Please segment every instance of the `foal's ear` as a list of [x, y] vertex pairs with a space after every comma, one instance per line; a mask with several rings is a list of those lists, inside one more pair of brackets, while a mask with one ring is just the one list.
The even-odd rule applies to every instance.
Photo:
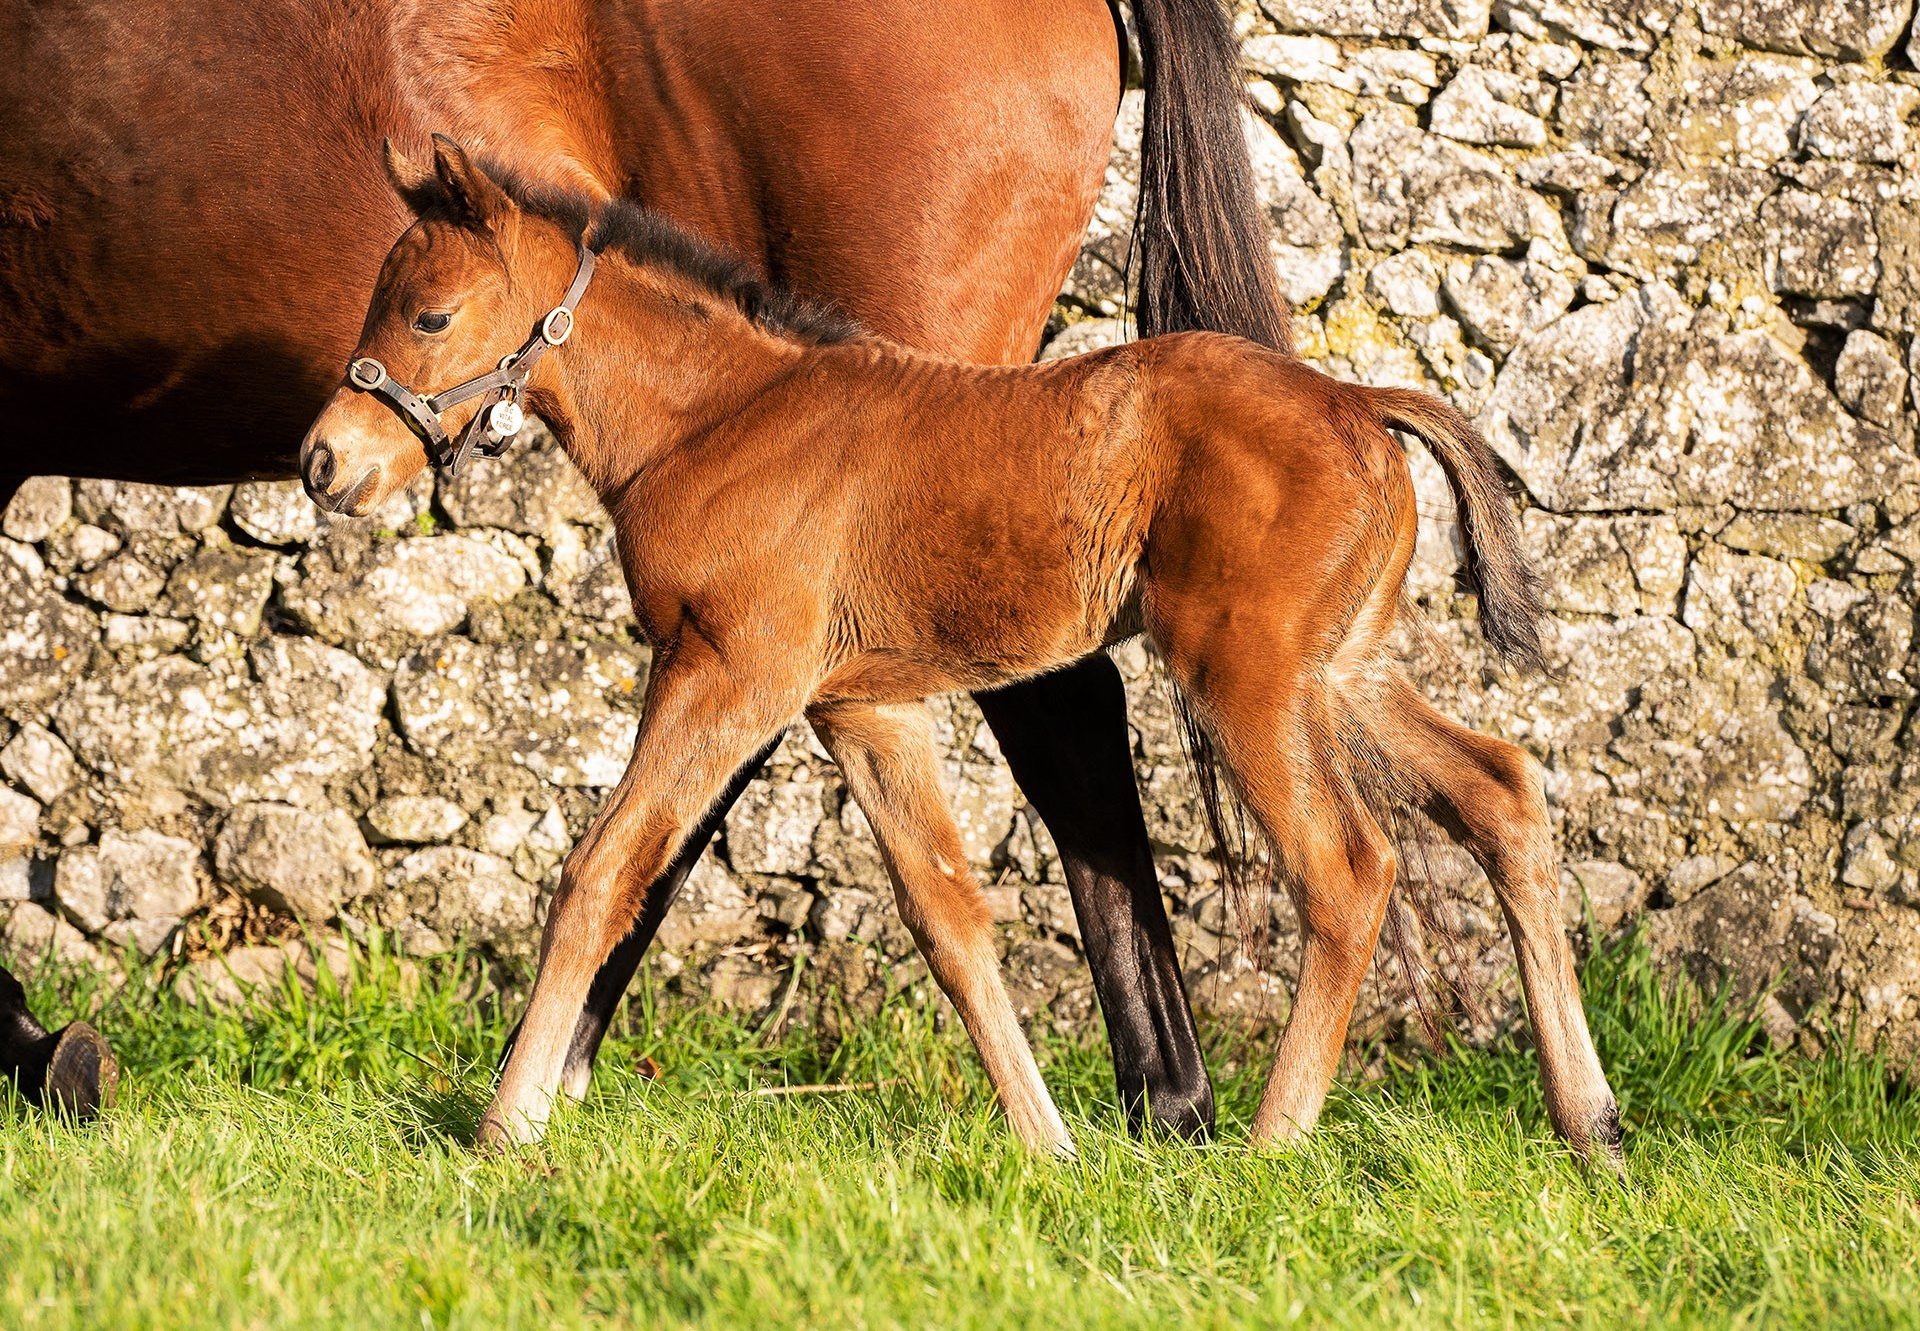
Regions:
[[462, 223], [483, 230], [490, 230], [512, 210], [513, 204], [506, 192], [471, 160], [463, 148], [447, 135], [436, 133], [433, 137], [434, 167], [443, 202]]
[[389, 138], [383, 139], [383, 165], [389, 182], [405, 204], [418, 216], [442, 198], [443, 192], [433, 169], [410, 158]]

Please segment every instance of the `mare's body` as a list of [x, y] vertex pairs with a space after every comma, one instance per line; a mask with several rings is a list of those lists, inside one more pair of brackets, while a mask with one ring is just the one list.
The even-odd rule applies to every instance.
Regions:
[[[1072, 1149], [1000, 979], [990, 915], [936, 781], [927, 695], [1005, 685], [1067, 667], [1142, 629], [1158, 647], [1267, 839], [1303, 922], [1301, 982], [1254, 1130], [1260, 1140], [1296, 1137], [1317, 1121], [1396, 878], [1392, 843], [1381, 824], [1399, 802], [1425, 808], [1486, 864], [1515, 938], [1554, 1126], [1578, 1148], [1611, 1158], [1619, 1143], [1614, 1101], [1589, 1039], [1558, 910], [1557, 874], [1537, 763], [1516, 747], [1469, 732], [1430, 709], [1392, 663], [1389, 644], [1417, 532], [1411, 475], [1390, 427], [1418, 434], [1453, 485], [1487, 638], [1512, 656], [1537, 655], [1540, 603], [1490, 451], [1460, 414], [1428, 395], [1339, 384], [1282, 353], [1214, 333], [1161, 337], [1038, 367], [986, 368], [930, 356], [789, 309], [640, 209], [620, 203], [591, 225], [601, 256], [569, 343], [533, 368], [528, 395], [609, 509], [636, 615], [656, 652], [635, 752], [625, 775], [567, 861], [545, 927], [539, 980], [480, 1135], [490, 1145], [537, 1138], [561, 1092], [574, 1017], [607, 953], [636, 921], [661, 910], [654, 881], [739, 766], [803, 713], [833, 754], [880, 842], [904, 919], [978, 1047], [1010, 1121], [1029, 1145]], [[516, 343], [571, 277], [590, 215], [585, 201], [499, 183], [442, 140], [433, 177], [395, 179], [423, 212], [385, 264], [359, 351], [401, 382], [432, 390]], [[344, 387], [315, 422], [306, 448], [370, 462], [413, 438], [384, 400]]]
[[[57, 5], [0, 0], [0, 420], [0, 507], [23, 477], [41, 471], [177, 484], [293, 476], [300, 432], [338, 382], [380, 260], [409, 219], [380, 175], [382, 136], [415, 145], [449, 129], [522, 173], [604, 197], [634, 194], [698, 233], [897, 340], [976, 361], [1029, 360], [1083, 231], [1107, 158], [1123, 48], [1106, 0], [950, 0], [518, 0], [75, 0]], [[1060, 846], [1129, 1108], [1193, 1133], [1209, 1128], [1213, 1109], [1137, 806], [1118, 677], [1105, 660], [980, 700], [1020, 783]], [[1235, 50], [1215, 0], [1139, 0], [1149, 102], [1142, 265], [1143, 325], [1227, 328], [1277, 343], [1285, 340], [1240, 138]], [[646, 938], [611, 957], [583, 1013], [569, 1076], [582, 1083]], [[667, 876], [677, 883], [726, 811], [722, 801]], [[380, 473], [370, 503], [418, 474], [418, 456]]]

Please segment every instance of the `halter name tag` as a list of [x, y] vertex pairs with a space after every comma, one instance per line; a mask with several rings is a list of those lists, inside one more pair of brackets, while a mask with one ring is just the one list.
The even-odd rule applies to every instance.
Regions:
[[524, 423], [524, 414], [516, 401], [510, 399], [493, 404], [488, 414], [487, 429], [496, 439], [505, 440], [518, 434]]

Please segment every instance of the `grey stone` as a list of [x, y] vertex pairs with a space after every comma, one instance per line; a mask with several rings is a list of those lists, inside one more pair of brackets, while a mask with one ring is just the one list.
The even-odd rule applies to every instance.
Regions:
[[1714, 162], [1701, 166], [1659, 166], [1638, 177], [1619, 193], [1606, 217], [1605, 237], [1589, 235], [1575, 244], [1582, 254], [1639, 277], [1677, 280], [1690, 273], [1706, 254], [1731, 265], [1760, 261], [1761, 241], [1740, 226], [1743, 220], [1754, 218], [1778, 182], [1771, 172]]
[[212, 669], [178, 656], [163, 657], [116, 676], [91, 679], [69, 693], [54, 710], [55, 725], [83, 763], [129, 789], [168, 787], [189, 792], [218, 809], [253, 800], [314, 801], [325, 783], [368, 765], [386, 693], [377, 677], [352, 656], [309, 639], [274, 636], [251, 649], [245, 670]]
[[99, 844], [66, 850], [58, 859], [53, 890], [62, 912], [82, 928], [97, 933], [112, 923], [127, 920], [176, 922], [199, 906], [201, 893], [197, 870], [201, 852], [193, 843], [149, 830], [129, 833], [110, 828], [102, 834]]
[[10, 780], [25, 788], [43, 803], [51, 803], [72, 788], [80, 778], [81, 774], [68, 747], [53, 733], [37, 723], [30, 723], [22, 726], [0, 751], [0, 771]]
[[1682, 619], [1698, 636], [1711, 635], [1743, 648], [1773, 641], [1781, 632], [1798, 583], [1790, 565], [1760, 556], [1732, 554], [1710, 544], [1694, 559], [1688, 572]]
[[124, 532], [167, 536], [194, 533], [216, 525], [224, 513], [233, 487], [225, 486], [175, 488], [116, 481], [82, 480], [75, 489], [75, 509], [85, 522], [113, 526]]
[[1849, 828], [1845, 838], [1840, 876], [1841, 881], [1851, 886], [1878, 892], [1889, 891], [1897, 885], [1901, 876], [1900, 866], [1893, 858], [1888, 843], [1874, 822], [1864, 821]]
[[144, 611], [153, 607], [166, 583], [166, 573], [152, 566], [131, 552], [124, 552], [77, 577], [73, 581], [74, 588], [82, 595], [108, 609], [126, 612]]
[[1358, 78], [1344, 67], [1344, 55], [1338, 44], [1326, 36], [1301, 33], [1253, 33], [1243, 41], [1242, 62], [1247, 69], [1290, 83], [1316, 83], [1350, 92], [1358, 92]]
[[265, 544], [276, 546], [294, 546], [311, 539], [319, 529], [319, 513], [298, 481], [243, 483], [235, 487], [229, 510], [235, 525], [248, 535]]
[[6, 903], [31, 901], [35, 896], [33, 866], [28, 856], [24, 854], [15, 854], [8, 856], [0, 857], [0, 911], [4, 911]]
[[175, 917], [157, 917], [148, 919], [131, 919], [114, 921], [105, 926], [100, 935], [103, 943], [121, 951], [131, 950], [143, 957], [151, 958], [167, 948], [179, 934], [182, 921]]
[[606, 532], [565, 523], [550, 534], [551, 555], [544, 581], [545, 588], [561, 607], [573, 615], [605, 625], [627, 625], [633, 621], [632, 605], [613, 537]]
[[72, 487], [68, 479], [57, 477], [32, 477], [22, 482], [0, 516], [0, 533], [14, 540], [32, 544], [47, 540], [69, 520], [72, 510]]
[[1440, 271], [1422, 250], [1407, 250], [1382, 260], [1371, 269], [1368, 275], [1368, 289], [1393, 313], [1403, 318], [1431, 318], [1439, 314]]
[[1857, 531], [1843, 522], [1817, 515], [1744, 513], [1736, 516], [1715, 535], [1716, 542], [1728, 548], [1749, 553], [1817, 563], [1832, 559], [1854, 540]]
[[726, 819], [728, 858], [735, 870], [751, 873], [795, 875], [808, 873], [813, 867], [811, 850], [814, 832], [823, 815], [823, 792], [819, 780], [771, 777], [750, 784]]
[[725, 945], [751, 937], [758, 918], [757, 902], [722, 865], [709, 855], [700, 859], [660, 928], [656, 942], [667, 952], [683, 956], [700, 945]]
[[67, 567], [76, 570], [88, 570], [96, 567], [121, 549], [124, 543], [118, 534], [88, 523], [80, 523], [62, 531], [50, 544], [58, 549], [58, 557], [63, 558]]
[[1427, 102], [1429, 92], [1440, 83], [1438, 64], [1433, 56], [1419, 50], [1386, 47], [1356, 50], [1349, 59], [1355, 91], [1362, 96], [1380, 96], [1408, 105], [1419, 105]]
[[432, 846], [407, 854], [388, 875], [389, 900], [382, 903], [384, 910], [403, 911], [413, 927], [400, 933], [409, 952], [429, 956], [463, 942], [477, 945], [492, 944], [511, 954], [526, 955], [534, 945], [536, 890], [513, 874], [511, 863], [500, 857], [456, 846]]
[[1344, 267], [1339, 247], [1345, 235], [1335, 212], [1306, 182], [1294, 152], [1265, 120], [1249, 115], [1245, 123], [1258, 198], [1268, 218], [1272, 238], [1271, 248], [1283, 298], [1292, 305], [1309, 303], [1325, 294]]
[[1906, 84], [1862, 80], [1835, 86], [1822, 93], [1801, 124], [1800, 142], [1807, 151], [1828, 158], [1885, 164], [1897, 163], [1907, 150], [1909, 139], [1908, 121], [1920, 103], [1920, 91]]
[[1570, 863], [1563, 867], [1560, 875], [1563, 924], [1570, 930], [1585, 926], [1590, 916], [1600, 934], [1610, 932], [1641, 907], [1647, 898], [1647, 887], [1642, 877], [1623, 865], [1607, 861], [1589, 860]]
[[259, 633], [264, 610], [274, 587], [275, 559], [230, 548], [207, 548], [177, 565], [167, 579], [162, 607], [177, 617], [197, 622], [207, 630], [250, 638]]
[[1493, 16], [1511, 31], [1534, 38], [1563, 34], [1604, 50], [1644, 53], [1652, 49], [1658, 33], [1666, 31], [1675, 7], [1671, 0], [1625, 5], [1615, 0], [1495, 0]]
[[1124, 320], [1116, 318], [1098, 318], [1077, 321], [1069, 324], [1052, 337], [1042, 349], [1039, 360], [1050, 361], [1122, 344], [1131, 340], [1129, 328]]
[[37, 801], [8, 787], [0, 786], [0, 858], [15, 856], [32, 848], [38, 842], [38, 829], [42, 808]]
[[1550, 106], [1553, 96], [1538, 80], [1522, 74], [1490, 69], [1479, 65], [1466, 65], [1433, 100], [1428, 123], [1432, 132], [1465, 143], [1494, 146], [1535, 147], [1545, 144], [1548, 134], [1542, 115]]
[[285, 986], [292, 984], [310, 994], [317, 989], [323, 969], [335, 986], [344, 989], [352, 982], [352, 960], [344, 944], [338, 939], [327, 939], [316, 949], [303, 940], [238, 947], [220, 955], [203, 958], [186, 966], [175, 980], [175, 993], [185, 1002], [222, 1009], [237, 1009], [255, 1001], [270, 1004], [277, 1002]]
[[1669, 517], [1625, 518], [1557, 517], [1534, 510], [1524, 516], [1526, 542], [1541, 574], [1549, 607], [1559, 611], [1617, 616], [1672, 613], [1686, 574], [1687, 546], [1676, 521]]
[[485, 543], [460, 535], [382, 541], [363, 531], [355, 537], [330, 538], [324, 545], [310, 549], [295, 574], [286, 579], [281, 593], [285, 606], [298, 622], [325, 640], [343, 645], [379, 644], [403, 637], [419, 638], [442, 634], [463, 624], [473, 603], [510, 598], [527, 584], [527, 573], [518, 561]]
[[1895, 425], [1907, 395], [1909, 377], [1895, 346], [1886, 339], [1864, 328], [1849, 333], [1834, 367], [1835, 393], [1850, 412], [1882, 428]]
[[1857, 424], [1800, 360], [1762, 330], [1726, 334], [1710, 321], [1700, 322], [1671, 289], [1653, 283], [1632, 298], [1578, 309], [1527, 340], [1505, 364], [1479, 420], [1489, 439], [1543, 505], [1561, 512], [1628, 507], [1663, 510], [1682, 504], [1732, 503], [1747, 509], [1799, 512], [1831, 511], [1912, 482], [1915, 461], [1883, 433]]
[[1653, 146], [1653, 102], [1646, 88], [1651, 69], [1641, 60], [1597, 59], [1585, 63], [1560, 90], [1555, 113], [1557, 127], [1571, 146], [1605, 156], [1645, 157]]
[[1618, 163], [1583, 148], [1576, 147], [1559, 152], [1529, 157], [1518, 166], [1517, 173], [1522, 182], [1532, 187], [1571, 197], [1589, 196], [1622, 178], [1623, 170]]
[[1706, 34], [1757, 48], [1858, 60], [1886, 55], [1905, 30], [1913, 11], [1912, 0], [1855, 0], [1839, 5], [1821, 0], [1702, 0], [1698, 10], [1700, 25]]
[[345, 810], [331, 809], [317, 814], [282, 804], [258, 802], [238, 806], [225, 818], [215, 845], [215, 866], [220, 878], [261, 904], [315, 926], [329, 922], [346, 906], [373, 888], [376, 867], [352, 817]]
[[1841, 297], [1872, 294], [1880, 274], [1878, 237], [1872, 211], [1849, 200], [1789, 188], [1767, 200], [1760, 213], [1766, 232], [1770, 274], [1775, 290], [1813, 297]]
[[761, 962], [746, 956], [726, 954], [717, 958], [704, 977], [708, 996], [722, 1009], [746, 1013], [758, 1013], [770, 1008], [782, 987], [782, 977]]
[[151, 660], [176, 651], [186, 645], [192, 636], [191, 626], [184, 621], [168, 617], [147, 615], [107, 614], [102, 619], [105, 647], [116, 653], [130, 653], [143, 660]]
[[1371, 40], [1382, 38], [1440, 38], [1456, 40], [1476, 38], [1488, 32], [1492, 0], [1261, 0], [1262, 10], [1281, 30]]
[[1754, 167], [1768, 167], [1794, 154], [1796, 128], [1819, 96], [1813, 77], [1818, 68], [1809, 62], [1771, 55], [1742, 54], [1731, 59], [1699, 61], [1686, 68], [1683, 98], [1668, 132], [1681, 153], [1692, 159]]
[[61, 597], [36, 556], [30, 560], [19, 552], [31, 554], [32, 546], [16, 546], [0, 550], [0, 708], [34, 707], [61, 694], [82, 670], [99, 629], [85, 610]]
[[1445, 289], [1450, 306], [1457, 312], [1463, 328], [1481, 344], [1504, 356], [1526, 335], [1553, 322], [1566, 312], [1575, 297], [1575, 283], [1565, 274], [1542, 262], [1523, 262], [1492, 256], [1453, 260], [1446, 268]]
[[497, 528], [535, 536], [550, 532], [564, 522], [604, 526], [607, 520], [597, 495], [542, 425], [531, 423], [502, 460], [481, 460], [455, 476], [444, 476], [439, 479], [438, 497], [449, 518], [458, 526]]
[[367, 810], [364, 820], [370, 839], [379, 844], [427, 844], [446, 842], [468, 822], [468, 814], [453, 802], [437, 796], [396, 795], [384, 798]]
[[0, 903], [0, 943], [4, 944], [10, 966], [29, 978], [37, 969], [40, 963], [49, 957], [58, 963], [101, 969], [107, 964], [105, 957], [78, 929], [48, 909], [31, 902], [19, 902], [10, 906]]
[[1524, 243], [1533, 231], [1528, 195], [1507, 176], [1497, 159], [1447, 140], [1372, 114], [1362, 120], [1350, 138], [1359, 222], [1370, 247], [1395, 250], [1410, 244], [1442, 244], [1473, 250], [1504, 251]]
[[527, 768], [542, 780], [563, 786], [611, 786], [621, 777], [632, 754], [639, 723], [631, 710], [645, 676], [644, 656], [625, 644], [534, 642], [487, 646], [449, 637], [406, 656], [395, 673], [393, 694], [399, 729], [410, 747], [425, 756], [460, 763], [507, 760]]

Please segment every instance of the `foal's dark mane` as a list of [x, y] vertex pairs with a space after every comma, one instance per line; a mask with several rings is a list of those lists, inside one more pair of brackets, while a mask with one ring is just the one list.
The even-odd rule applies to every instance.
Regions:
[[760, 277], [740, 258], [710, 245], [636, 201], [623, 198], [599, 205], [586, 194], [525, 178], [489, 160], [481, 167], [524, 211], [561, 225], [576, 242], [583, 238], [595, 253], [619, 252], [638, 263], [662, 266], [736, 306], [750, 321], [778, 335], [813, 344], [837, 343], [858, 336], [865, 330], [830, 304], [809, 300]]

